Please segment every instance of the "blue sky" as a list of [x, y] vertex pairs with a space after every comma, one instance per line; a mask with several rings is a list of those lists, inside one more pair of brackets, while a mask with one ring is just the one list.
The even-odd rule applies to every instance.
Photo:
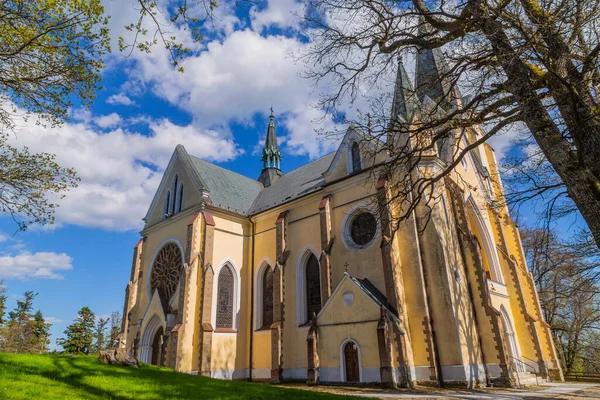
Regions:
[[[59, 202], [55, 226], [37, 227], [15, 234], [16, 227], [9, 218], [0, 218], [0, 276], [8, 290], [10, 309], [25, 290], [39, 292], [35, 304], [52, 323], [52, 342], [59, 338], [82, 306], [88, 306], [99, 316], [109, 316], [111, 312], [122, 310], [125, 287], [129, 278], [133, 246], [137, 243], [144, 216], [171, 154], [178, 143], [183, 144], [190, 153], [251, 177], [259, 177], [261, 166], [258, 151], [265, 137], [270, 105], [275, 109], [277, 131], [283, 154], [282, 168], [285, 172], [335, 149], [335, 142], [321, 140], [314, 129], [332, 128], [335, 123], [330, 118], [317, 122], [323, 115], [313, 106], [318, 100], [318, 90], [311, 89], [311, 83], [299, 77], [303, 66], [292, 57], [307, 45], [296, 15], [302, 9], [295, 0], [262, 1], [247, 14], [235, 10], [225, 1], [219, 9], [214, 29], [201, 44], [195, 46], [195, 54], [182, 62], [186, 71], [182, 75], [170, 65], [165, 50], [157, 46], [151, 55], [134, 54], [127, 58], [117, 52], [116, 37], [127, 34], [122, 26], [136, 20], [137, 13], [130, 0], [118, 1], [105, 0], [106, 11], [111, 17], [114, 54], [108, 58], [101, 89], [91, 111], [72, 108], [70, 121], [60, 128], [44, 129], [31, 121], [20, 123], [12, 143], [18, 146], [29, 146], [32, 151], [47, 151], [56, 154], [61, 165], [75, 168], [82, 180], [80, 186]], [[499, 137], [493, 144], [500, 155], [509, 149], [509, 137]], [[187, 40], [185, 33], [177, 32], [183, 40]]]

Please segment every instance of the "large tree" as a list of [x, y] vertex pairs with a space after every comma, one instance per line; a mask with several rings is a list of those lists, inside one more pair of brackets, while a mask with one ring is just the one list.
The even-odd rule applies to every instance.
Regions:
[[106, 16], [100, 0], [18, 0], [0, 2], [0, 212], [10, 214], [22, 230], [32, 223], [52, 223], [57, 202], [49, 194], [63, 195], [71, 187], [76, 186], [77, 180], [72, 169], [59, 167], [52, 155], [46, 153], [32, 154], [26, 149], [18, 149], [9, 145], [8, 140], [18, 127], [18, 122], [30, 118], [43, 125], [59, 125], [68, 118], [69, 108], [74, 105], [89, 107], [94, 98], [101, 79], [100, 73], [103, 67], [103, 56], [110, 50]]
[[64, 330], [65, 338], [57, 339], [57, 344], [63, 347], [65, 352], [71, 354], [91, 354], [94, 350], [94, 342], [96, 337], [95, 332], [96, 323], [94, 314], [89, 307], [83, 307], [78, 311], [78, 315], [73, 323]]
[[[600, 85], [598, 24], [600, 20], [599, 0], [467, 0], [460, 2], [441, 0], [431, 1], [307, 0], [306, 24], [312, 45], [304, 57], [309, 69], [307, 76], [319, 83], [325, 82], [333, 89], [325, 93], [321, 106], [334, 114], [340, 105], [390, 85], [386, 78], [396, 67], [397, 56], [417, 53], [436, 62], [436, 73], [418, 76], [415, 91], [405, 85], [405, 104], [417, 114], [391, 115], [382, 98], [372, 96], [368, 123], [365, 114], [352, 122], [371, 131], [369, 139], [383, 142], [388, 161], [382, 169], [391, 177], [398, 171], [412, 178], [395, 183], [395, 190], [402, 199], [411, 198], [410, 204], [398, 218], [405, 219], [419, 202], [429, 201], [434, 184], [453, 171], [467, 154], [493, 136], [520, 125], [526, 127], [534, 144], [560, 178], [559, 183], [578, 208], [594, 236], [596, 244], [600, 244], [600, 156], [600, 121], [597, 89]], [[417, 174], [419, 160], [445, 145], [447, 149], [442, 170], [429, 175]], [[402, 137], [401, 141], [388, 141], [388, 137]]]

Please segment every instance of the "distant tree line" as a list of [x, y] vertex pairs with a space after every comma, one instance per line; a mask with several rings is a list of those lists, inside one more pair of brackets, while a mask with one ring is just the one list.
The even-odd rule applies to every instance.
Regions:
[[565, 373], [581, 372], [586, 373], [600, 373], [600, 253], [589, 233], [582, 233], [569, 240], [560, 239], [552, 229], [524, 229], [522, 233], [523, 244], [530, 270], [533, 275], [539, 295], [545, 321], [550, 325], [557, 351]]
[[[18, 300], [14, 310], [7, 312], [7, 304], [6, 288], [0, 279], [0, 352], [40, 354], [49, 352], [51, 323], [47, 322], [40, 310], [34, 311], [33, 302], [38, 294], [31, 291], [25, 291], [22, 300]], [[78, 315], [72, 323], [64, 331], [65, 337], [56, 340], [56, 344], [63, 347], [64, 353], [73, 354], [92, 354], [119, 346], [116, 337], [120, 333], [121, 316], [118, 311], [113, 312], [110, 317], [97, 318], [89, 307], [84, 307], [79, 310]]]

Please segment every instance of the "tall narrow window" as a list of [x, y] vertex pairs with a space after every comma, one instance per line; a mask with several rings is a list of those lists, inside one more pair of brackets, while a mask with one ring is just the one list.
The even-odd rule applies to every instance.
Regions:
[[263, 299], [262, 303], [263, 307], [262, 312], [262, 326], [265, 328], [269, 327], [273, 322], [273, 281], [274, 275], [272, 269], [269, 267], [267, 267], [263, 275]]
[[354, 142], [351, 148], [352, 162], [352, 172], [358, 172], [362, 170], [360, 152], [359, 144], [355, 142]]
[[170, 208], [170, 201], [171, 195], [170, 190], [167, 190], [166, 194], [165, 195], [163, 207], [163, 218], [165, 218], [168, 216]]
[[176, 212], [180, 212], [182, 210], [183, 200], [183, 184], [180, 184], [177, 194], [177, 197]]
[[306, 266], [306, 284], [307, 318], [309, 321], [312, 319], [313, 313], [318, 314], [321, 308], [321, 295], [320, 274], [319, 263], [316, 257], [311, 253]]
[[231, 329], [233, 328], [234, 294], [234, 276], [230, 267], [226, 265], [221, 270], [218, 277], [217, 295], [216, 314], [216, 328], [226, 328]]
[[171, 213], [175, 215], [176, 210], [178, 181], [178, 175], [176, 174], [173, 179], [172, 188], [172, 195], [173, 199], [171, 203]]

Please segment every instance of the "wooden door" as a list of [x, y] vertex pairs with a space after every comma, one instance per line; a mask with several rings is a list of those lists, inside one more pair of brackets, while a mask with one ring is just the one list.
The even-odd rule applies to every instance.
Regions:
[[358, 352], [356, 344], [353, 342], [347, 342], [344, 348], [345, 369], [346, 373], [345, 381], [350, 382], [360, 382], [359, 367]]
[[163, 329], [161, 326], [157, 331], [154, 337], [152, 345], [152, 353], [151, 364], [156, 365], [160, 365], [160, 359], [162, 347], [162, 341]]

